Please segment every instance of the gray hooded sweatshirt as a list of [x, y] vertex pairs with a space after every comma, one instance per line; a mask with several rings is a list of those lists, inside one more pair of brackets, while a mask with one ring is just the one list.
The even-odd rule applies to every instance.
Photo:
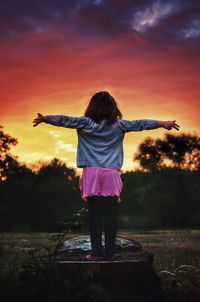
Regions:
[[47, 115], [46, 123], [61, 127], [77, 129], [78, 140], [77, 153], [76, 164], [79, 169], [85, 166], [115, 167], [119, 169], [122, 167], [124, 158], [123, 143], [124, 136], [126, 132], [147, 130], [159, 128], [159, 120], [145, 119], [132, 120], [118, 119], [113, 125], [106, 125], [106, 120], [104, 120], [99, 123], [94, 122], [91, 118], [82, 116], [83, 117], [77, 117], [62, 115]]

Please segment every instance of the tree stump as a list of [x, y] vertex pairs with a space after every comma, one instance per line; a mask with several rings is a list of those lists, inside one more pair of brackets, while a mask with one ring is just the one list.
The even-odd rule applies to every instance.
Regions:
[[84, 256], [90, 252], [90, 241], [89, 236], [78, 236], [65, 242], [59, 251], [54, 264], [54, 277], [51, 286], [51, 301], [59, 302], [68, 301], [73, 302], [86, 300], [98, 302], [127, 302], [132, 301], [137, 302], [174, 302], [162, 288], [160, 280], [152, 266], [153, 262], [153, 254], [144, 250], [139, 242], [134, 240], [129, 240], [118, 237], [116, 239], [116, 245], [117, 259], [112, 261], [92, 261], [84, 260]]

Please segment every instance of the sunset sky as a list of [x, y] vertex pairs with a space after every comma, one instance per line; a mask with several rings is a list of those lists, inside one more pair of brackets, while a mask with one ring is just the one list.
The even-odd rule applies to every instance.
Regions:
[[[48, 160], [56, 157], [61, 159], [69, 166], [76, 167], [76, 158], [77, 136], [75, 129], [68, 129], [45, 124], [33, 128], [32, 123], [38, 112], [44, 115], [53, 114], [61, 114], [73, 116], [82, 116], [91, 97], [96, 91], [107, 90], [114, 96], [125, 119], [144, 119], [175, 120], [180, 126], [180, 131], [173, 130], [168, 133], [175, 134], [182, 132], [199, 133], [200, 127], [200, 6], [199, 1], [189, 0], [166, 1], [104, 0], [81, 0], [77, 1], [57, 0], [10, 0], [0, 1], [0, 34], [1, 42], [0, 53], [1, 69], [0, 76], [1, 88], [0, 109], [1, 115], [0, 124], [4, 127], [4, 131], [18, 139], [18, 144], [11, 149], [11, 153], [19, 156], [20, 161], [28, 163], [38, 160]], [[132, 159], [133, 155], [139, 144], [148, 136], [162, 138], [167, 131], [161, 128], [154, 130], [127, 133], [124, 142], [124, 163], [122, 170], [133, 170], [136, 166]]]

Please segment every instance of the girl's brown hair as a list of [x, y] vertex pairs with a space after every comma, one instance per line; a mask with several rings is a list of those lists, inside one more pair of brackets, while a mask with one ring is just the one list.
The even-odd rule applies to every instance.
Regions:
[[84, 116], [89, 117], [94, 121], [99, 124], [102, 120], [106, 119], [108, 125], [115, 123], [118, 119], [122, 119], [122, 114], [118, 108], [117, 104], [115, 100], [110, 94], [110, 93], [106, 91], [102, 91], [94, 94], [91, 99], [85, 112]]

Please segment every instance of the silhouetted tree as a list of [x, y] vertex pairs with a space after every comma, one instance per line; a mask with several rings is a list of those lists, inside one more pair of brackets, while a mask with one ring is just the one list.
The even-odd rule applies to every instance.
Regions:
[[183, 133], [179, 135], [174, 135], [166, 133], [164, 139], [152, 139], [151, 137], [147, 137], [139, 146], [138, 150], [135, 154], [133, 158], [134, 160], [139, 162], [142, 171], [153, 171], [165, 167], [169, 166], [183, 169], [188, 170], [192, 170], [194, 171], [200, 169], [200, 139], [197, 135], [187, 134]]
[[31, 177], [33, 176], [33, 172], [26, 165], [19, 162], [18, 160], [18, 156], [15, 156], [10, 153], [10, 148], [13, 146], [17, 145], [18, 141], [16, 138], [12, 137], [8, 134], [4, 133], [3, 128], [4, 127], [0, 125], [0, 181], [7, 180], [16, 179], [14, 180], [19, 180], [23, 178]]
[[0, 127], [0, 159], [3, 159], [5, 156], [9, 151], [12, 145], [16, 145], [18, 143], [17, 139], [12, 137], [8, 134], [5, 134], [3, 130], [3, 126], [1, 124]]
[[5, 179], [8, 181], [19, 180], [26, 179], [29, 177], [34, 177], [34, 174], [31, 169], [29, 169], [26, 165], [19, 162], [18, 160], [18, 156], [14, 156], [9, 154], [6, 154], [4, 160], [1, 161], [1, 176], [2, 180], [6, 180]]
[[2, 124], [1, 126], [0, 124], [0, 180], [6, 179], [6, 173], [4, 173], [4, 170], [7, 169], [7, 165], [8, 166], [12, 156], [11, 156], [9, 151], [10, 151], [11, 146], [15, 146], [17, 143], [18, 142], [17, 139], [12, 137], [8, 134], [4, 133]]
[[[155, 140], [148, 138], [140, 145], [140, 151], [137, 155], [141, 165], [141, 170], [128, 172], [121, 175], [123, 180], [122, 203], [120, 204], [123, 226], [130, 227], [199, 227], [200, 215], [199, 197], [200, 195], [199, 176], [200, 172], [199, 165], [199, 137], [185, 135], [178, 137], [167, 135], [164, 140], [159, 139]], [[0, 230], [10, 231], [54, 231], [63, 229], [59, 222], [69, 223], [72, 222], [73, 214], [78, 213], [85, 205], [81, 199], [79, 187], [79, 178], [76, 174], [75, 169], [69, 167], [59, 159], [55, 158], [49, 162], [41, 161], [40, 166], [36, 165], [37, 170], [34, 172], [25, 165], [19, 162], [17, 156], [13, 156], [10, 152], [10, 147], [17, 144], [17, 140], [4, 133], [1, 126], [0, 152], [1, 175], [0, 182]], [[172, 167], [165, 167], [167, 160], [171, 162]]]
[[55, 177], [62, 178], [64, 177], [66, 179], [71, 180], [75, 175], [76, 174], [74, 169], [72, 168], [67, 167], [65, 163], [64, 163], [59, 159], [55, 158], [51, 160], [50, 163], [45, 164], [45, 163], [41, 166], [37, 174], [39, 180], [40, 179], [50, 177]]

